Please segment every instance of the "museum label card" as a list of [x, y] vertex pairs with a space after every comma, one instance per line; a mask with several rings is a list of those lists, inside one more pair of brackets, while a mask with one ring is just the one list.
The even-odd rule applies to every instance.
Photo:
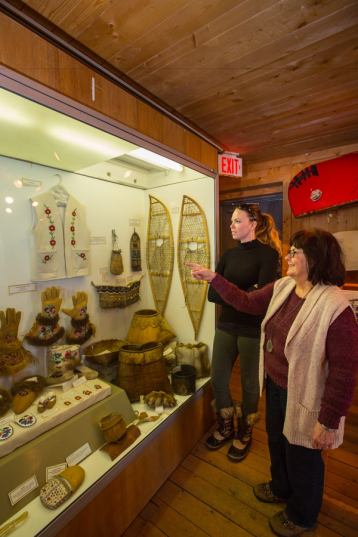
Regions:
[[92, 451], [90, 446], [88, 442], [82, 446], [66, 458], [66, 461], [69, 467], [77, 464], [80, 462], [89, 455], [90, 455]]
[[13, 506], [28, 494], [39, 486], [35, 475], [34, 475], [28, 479], [8, 493], [10, 501]]

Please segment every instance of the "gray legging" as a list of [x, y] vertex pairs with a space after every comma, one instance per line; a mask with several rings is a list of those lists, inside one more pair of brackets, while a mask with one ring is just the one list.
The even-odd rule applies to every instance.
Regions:
[[259, 363], [259, 338], [233, 335], [217, 328], [215, 335], [213, 345], [212, 365], [211, 372], [213, 389], [216, 401], [216, 409], [226, 408], [233, 405], [229, 388], [231, 373], [238, 354], [239, 354], [243, 400], [243, 413], [246, 416], [257, 411], [259, 396], [259, 377], [258, 373]]

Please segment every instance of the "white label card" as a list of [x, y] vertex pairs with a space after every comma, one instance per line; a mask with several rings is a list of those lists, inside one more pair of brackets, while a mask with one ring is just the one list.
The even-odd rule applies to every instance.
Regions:
[[8, 493], [10, 501], [13, 506], [33, 490], [39, 486], [35, 474], [31, 477], [20, 485]]
[[53, 477], [57, 475], [66, 469], [67, 465], [66, 463], [62, 463], [57, 465], [46, 467], [46, 482]]
[[93, 245], [104, 245], [107, 243], [106, 238], [105, 236], [91, 236], [90, 240], [90, 244]]
[[87, 380], [85, 376], [81, 376], [77, 378], [73, 381], [73, 387], [76, 387], [81, 385], [82, 384], [86, 383]]
[[67, 457], [66, 461], [69, 467], [77, 464], [83, 460], [85, 458], [92, 453], [91, 447], [90, 447], [89, 443], [86, 443], [78, 449]]
[[28, 284], [24, 284], [12, 285], [8, 286], [8, 294], [10, 295], [20, 293], [31, 292], [36, 291], [36, 284], [34, 283], [26, 283]]

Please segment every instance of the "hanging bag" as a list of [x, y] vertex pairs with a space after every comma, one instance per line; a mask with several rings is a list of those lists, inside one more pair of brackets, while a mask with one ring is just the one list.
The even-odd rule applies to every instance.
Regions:
[[123, 273], [123, 262], [122, 258], [121, 251], [119, 248], [118, 242], [118, 238], [116, 234], [115, 229], [112, 229], [112, 249], [110, 263], [110, 272], [114, 275], [119, 275]]

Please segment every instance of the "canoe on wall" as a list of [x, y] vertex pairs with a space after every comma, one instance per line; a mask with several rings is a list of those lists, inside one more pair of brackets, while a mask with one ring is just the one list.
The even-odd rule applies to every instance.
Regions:
[[358, 201], [358, 152], [348, 154], [312, 165], [305, 168], [294, 177], [290, 182], [288, 188], [288, 198], [293, 214], [297, 217], [316, 212], [321, 211]]
[[168, 210], [162, 202], [153, 196], [149, 196], [150, 202], [147, 236], [147, 246], [146, 251], [148, 272], [153, 296], [157, 311], [164, 314], [170, 289], [173, 271], [174, 255], [174, 246], [172, 226], [170, 215]]
[[210, 248], [207, 223], [206, 217], [204, 211], [196, 201], [189, 197], [184, 195], [182, 202], [178, 238], [178, 266], [181, 282], [186, 304], [194, 330], [195, 339], [197, 339], [206, 300], [207, 288], [207, 282], [196, 280], [192, 278], [190, 269], [185, 264], [189, 262], [197, 263], [207, 267], [210, 267]]

